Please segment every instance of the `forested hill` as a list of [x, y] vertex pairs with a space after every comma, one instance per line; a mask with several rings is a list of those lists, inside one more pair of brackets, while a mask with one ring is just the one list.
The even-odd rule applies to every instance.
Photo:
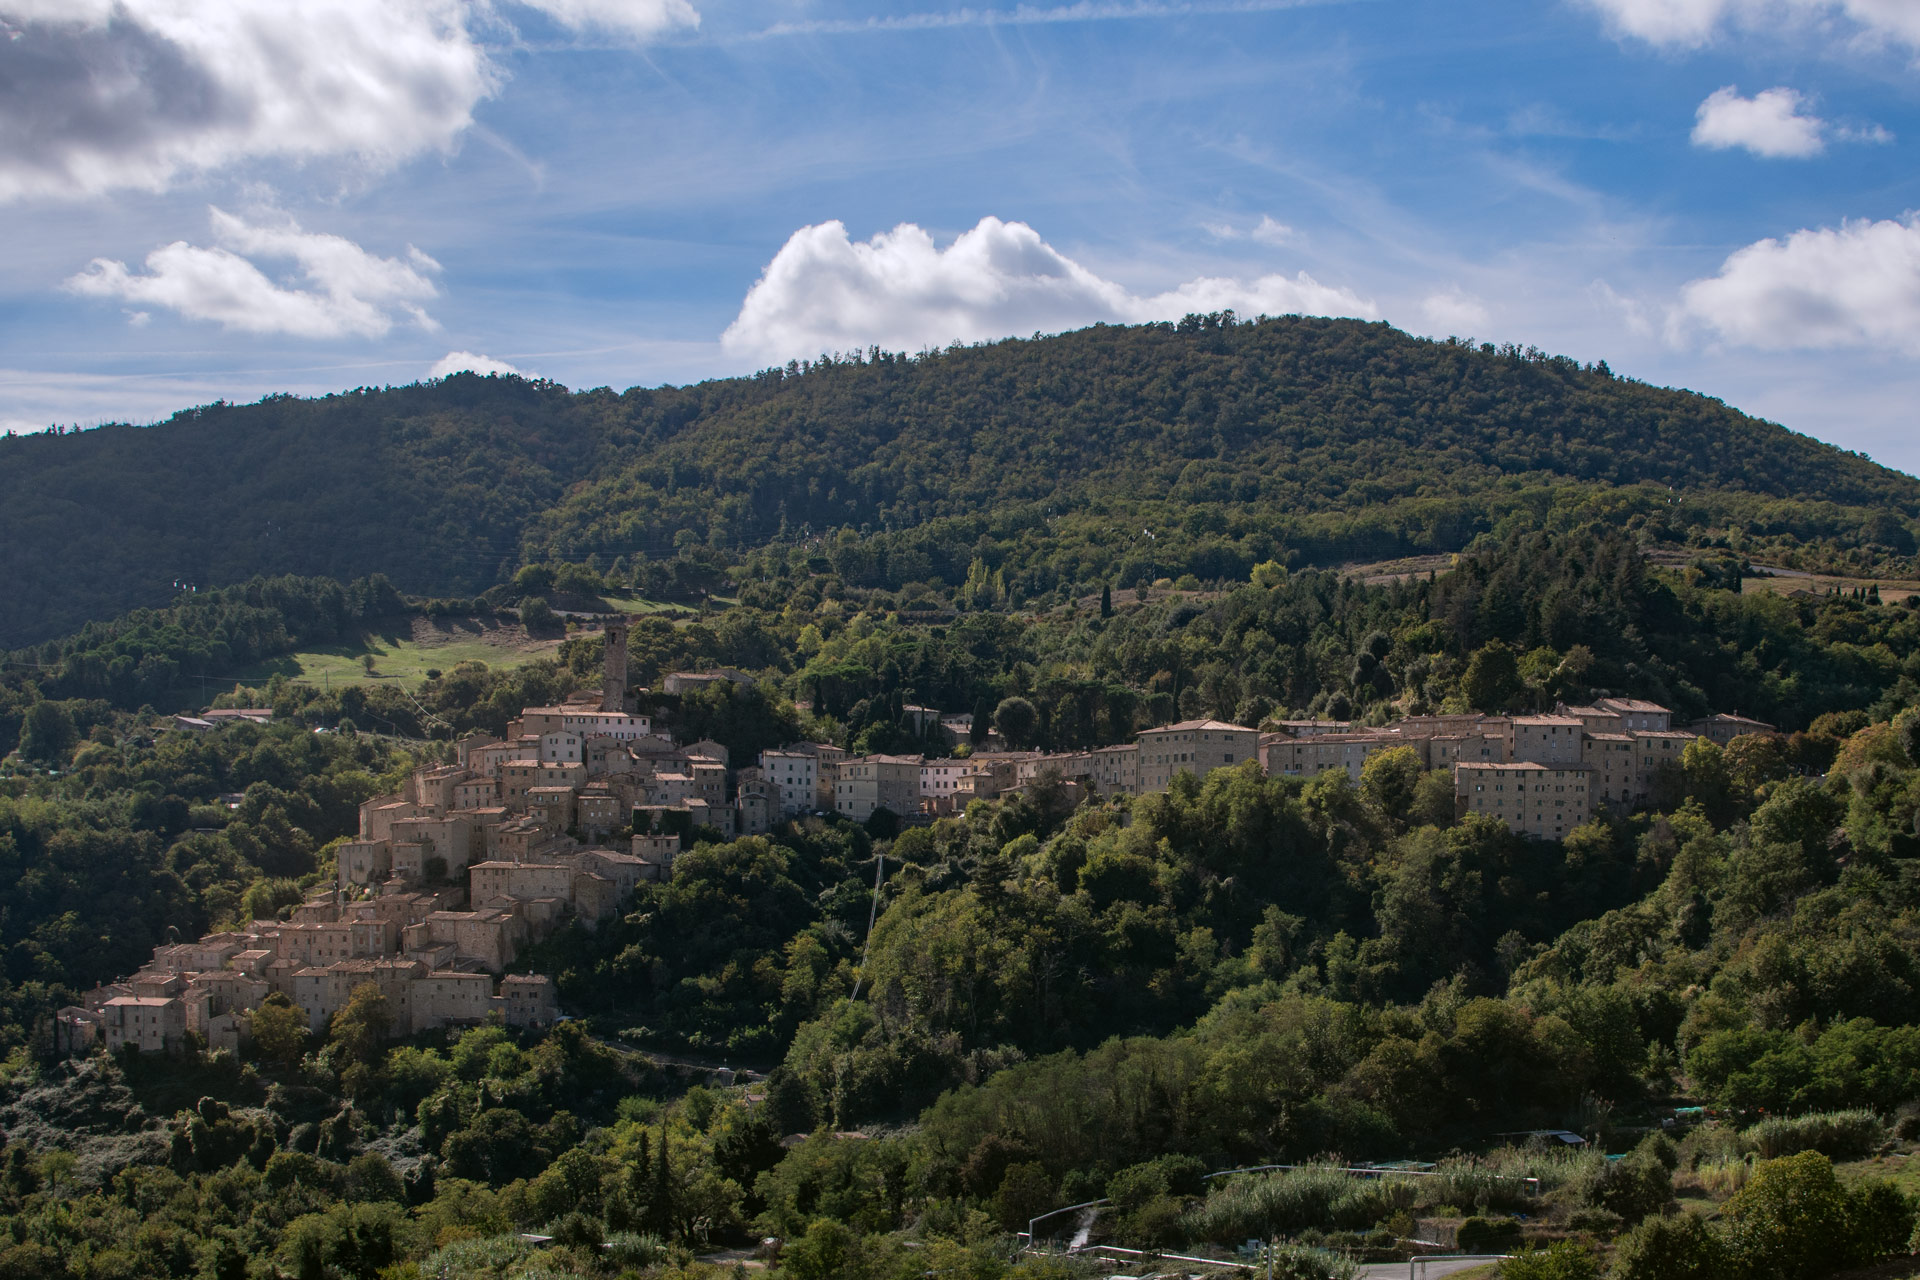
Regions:
[[855, 585], [962, 584], [989, 570], [1024, 594], [1193, 573], [1203, 579], [1241, 578], [1263, 559], [1308, 563], [1452, 550], [1515, 515], [1540, 523], [1607, 510], [1657, 542], [1713, 531], [1726, 546], [1856, 565], [1913, 555], [1920, 481], [1690, 393], [1658, 389], [1538, 352], [1418, 340], [1381, 324], [1296, 318], [1244, 323], [1194, 317], [1177, 326], [1105, 327], [908, 358], [878, 352], [684, 388], [571, 393], [553, 384], [459, 374], [438, 384], [190, 410], [162, 424], [0, 440], [0, 645], [23, 645], [173, 594], [176, 580], [214, 586], [259, 574], [388, 575], [402, 591], [472, 595], [532, 560], [660, 561], [701, 547], [732, 560], [767, 544], [823, 540], [818, 553]]

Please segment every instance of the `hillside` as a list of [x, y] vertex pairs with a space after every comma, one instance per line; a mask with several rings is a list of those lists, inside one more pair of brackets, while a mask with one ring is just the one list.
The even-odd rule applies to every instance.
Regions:
[[677, 389], [569, 392], [552, 384], [460, 375], [436, 384], [188, 410], [162, 424], [0, 440], [0, 645], [25, 645], [172, 595], [175, 581], [222, 585], [262, 574], [387, 575], [403, 592], [472, 595], [539, 559], [661, 565], [697, 546], [731, 561], [765, 545], [834, 536], [814, 551], [849, 584], [895, 588], [922, 580], [950, 590], [990, 570], [1021, 595], [1182, 575], [1233, 580], [1268, 558], [1299, 564], [1455, 550], [1515, 513], [1548, 524], [1610, 511], [1654, 540], [1686, 541], [1706, 530], [1732, 549], [1807, 554], [1816, 568], [1856, 568], [1914, 554], [1920, 481], [1690, 393], [1655, 389], [1561, 357], [1417, 340], [1381, 324], [1295, 318], [1244, 324], [1194, 318], [1177, 326], [1105, 327], [908, 358], [879, 353]]

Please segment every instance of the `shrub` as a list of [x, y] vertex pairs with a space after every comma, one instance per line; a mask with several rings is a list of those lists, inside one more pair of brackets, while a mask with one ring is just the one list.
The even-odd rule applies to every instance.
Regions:
[[1656, 1131], [1647, 1135], [1635, 1149], [1635, 1154], [1657, 1161], [1670, 1175], [1678, 1169], [1680, 1162], [1680, 1149], [1666, 1133]]
[[1464, 1220], [1456, 1232], [1456, 1245], [1460, 1252], [1470, 1254], [1504, 1252], [1518, 1245], [1521, 1233], [1519, 1223], [1511, 1218], [1490, 1218], [1474, 1216]]
[[1543, 1191], [1578, 1178], [1598, 1157], [1584, 1153], [1526, 1152], [1515, 1150], [1484, 1161], [1441, 1162], [1431, 1177], [1421, 1180], [1421, 1202], [1428, 1205], [1453, 1204], [1481, 1211], [1525, 1211], [1530, 1204], [1532, 1193], [1526, 1179], [1537, 1178]]
[[1599, 1280], [1599, 1267], [1590, 1251], [1575, 1242], [1562, 1241], [1543, 1248], [1530, 1248], [1501, 1264], [1498, 1274], [1502, 1280]]
[[1360, 1179], [1336, 1167], [1314, 1167], [1261, 1176], [1217, 1180], [1204, 1203], [1186, 1216], [1185, 1228], [1189, 1238], [1223, 1244], [1295, 1234], [1311, 1228], [1322, 1230], [1362, 1230], [1416, 1205], [1420, 1189], [1411, 1178]]
[[1849, 1197], [1840, 1184], [1826, 1155], [1808, 1151], [1759, 1164], [1745, 1187], [1727, 1202], [1723, 1212], [1729, 1225], [1729, 1241], [1748, 1273], [1797, 1280], [1826, 1274], [1850, 1257]]
[[1677, 1163], [1677, 1152], [1668, 1141], [1665, 1151], [1648, 1139], [1625, 1158], [1595, 1165], [1580, 1189], [1589, 1206], [1610, 1211], [1630, 1223], [1665, 1211], [1672, 1198], [1672, 1180], [1670, 1168], [1662, 1158], [1670, 1152]]
[[1877, 1179], [1859, 1183], [1849, 1193], [1848, 1234], [1852, 1261], [1864, 1265], [1907, 1251], [1915, 1230], [1916, 1212], [1914, 1203], [1895, 1185]]
[[1692, 1214], [1683, 1214], [1647, 1219], [1620, 1241], [1614, 1253], [1610, 1280], [1734, 1280], [1733, 1260], [1730, 1248], [1704, 1221]]
[[1283, 1245], [1274, 1248], [1272, 1274], [1275, 1280], [1351, 1280], [1357, 1273], [1356, 1264], [1339, 1254], [1326, 1250], [1297, 1245]]
[[1569, 1217], [1568, 1224], [1573, 1230], [1585, 1232], [1598, 1236], [1612, 1236], [1624, 1228], [1625, 1222], [1621, 1215], [1606, 1209], [1594, 1208], [1585, 1208], [1574, 1211]]
[[1695, 1127], [1687, 1133], [1679, 1146], [1680, 1169], [1692, 1169], [1706, 1164], [1723, 1163], [1745, 1157], [1750, 1149], [1746, 1141], [1738, 1131], [1724, 1124], [1716, 1122]]
[[668, 1246], [655, 1235], [624, 1232], [611, 1234], [605, 1243], [605, 1255], [609, 1266], [620, 1271], [648, 1268], [667, 1262], [672, 1255]]
[[1814, 1113], [1792, 1118], [1770, 1118], [1751, 1127], [1743, 1135], [1764, 1159], [1774, 1159], [1814, 1150], [1836, 1160], [1857, 1159], [1869, 1154], [1885, 1141], [1886, 1131], [1877, 1116], [1865, 1109], [1838, 1112]]

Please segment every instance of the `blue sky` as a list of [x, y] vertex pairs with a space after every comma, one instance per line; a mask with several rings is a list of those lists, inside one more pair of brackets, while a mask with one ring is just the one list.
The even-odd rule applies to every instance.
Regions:
[[580, 387], [690, 381], [875, 342], [892, 350], [1209, 309], [1366, 315], [1421, 333], [1537, 345], [1660, 384], [1687, 386], [1911, 472], [1920, 470], [1920, 170], [1920, 5], [1904, 0], [1401, 0], [888, 7], [818, 0], [489, 0], [0, 0], [0, 427], [151, 419], [196, 402], [412, 381], [460, 364], [508, 366]]

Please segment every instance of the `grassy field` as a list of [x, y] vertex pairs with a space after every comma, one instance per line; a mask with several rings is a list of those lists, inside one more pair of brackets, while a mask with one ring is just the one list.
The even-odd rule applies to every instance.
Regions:
[[[320, 647], [265, 661], [240, 674], [241, 682], [259, 686], [278, 674], [292, 680], [327, 686], [345, 683], [371, 684], [396, 681], [411, 688], [425, 681], [429, 670], [447, 671], [462, 661], [479, 661], [491, 668], [510, 668], [557, 653], [560, 639], [532, 639], [516, 625], [469, 619], [414, 619], [410, 630], [365, 634], [354, 643]], [[363, 662], [368, 654], [374, 658], [373, 673], [369, 674]]]
[[1837, 1166], [1842, 1177], [1875, 1177], [1891, 1182], [1910, 1196], [1920, 1195], [1920, 1154], [1902, 1151], [1873, 1156], [1867, 1159]]
[[638, 615], [683, 613], [689, 611], [687, 606], [654, 601], [637, 596], [623, 597], [612, 595], [604, 597], [607, 604], [623, 614]]
[[1744, 578], [1742, 582], [1742, 592], [1771, 592], [1790, 594], [1796, 591], [1806, 591], [1816, 595], [1824, 595], [1836, 587], [1846, 591], [1877, 586], [1883, 603], [1897, 603], [1920, 591], [1920, 581], [1882, 578], [1847, 577], [1821, 574], [1802, 574], [1774, 569], [1769, 576]]
[[[678, 603], [657, 601], [637, 596], [621, 596], [609, 594], [599, 598], [597, 604], [603, 604], [613, 611], [632, 616], [661, 615], [681, 619], [697, 617], [702, 610], [698, 603]], [[737, 598], [713, 596], [706, 601], [708, 612], [720, 612], [738, 605]], [[562, 602], [552, 605], [559, 613], [601, 613], [605, 610], [582, 603], [564, 607]]]

